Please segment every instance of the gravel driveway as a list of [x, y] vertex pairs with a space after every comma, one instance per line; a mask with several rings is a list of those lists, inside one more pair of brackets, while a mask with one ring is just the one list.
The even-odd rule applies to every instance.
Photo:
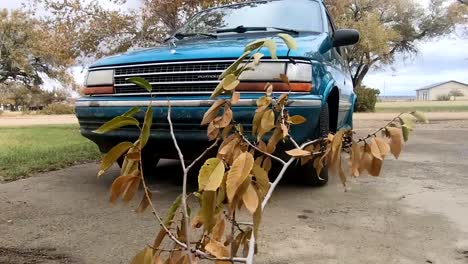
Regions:
[[[379, 178], [364, 177], [351, 182], [349, 191], [345, 193], [338, 180], [334, 179], [327, 187], [316, 189], [305, 188], [287, 180], [279, 188], [265, 214], [261, 234], [261, 243], [259, 247], [258, 263], [291, 263], [360, 264], [365, 263], [406, 264], [415, 263], [468, 264], [468, 121], [460, 121], [436, 121], [428, 125], [419, 125], [399, 161], [389, 160], [385, 163], [383, 176]], [[107, 203], [111, 181], [119, 174], [116, 168], [99, 180], [95, 176], [99, 165], [93, 163], [73, 167], [63, 170], [39, 175], [27, 179], [0, 185], [0, 263], [127, 263], [136, 251], [151, 241], [157, 228], [149, 211], [142, 215], [135, 215], [131, 210], [137, 206], [136, 201], [127, 207], [119, 205], [112, 207]], [[159, 190], [153, 198], [157, 206], [166, 208], [174, 200], [181, 188], [178, 174], [179, 168], [178, 163], [163, 161], [157, 180], [151, 182], [152, 189]], [[383, 122], [363, 119], [355, 123], [362, 135]], [[191, 189], [195, 189], [197, 184], [191, 184]]]

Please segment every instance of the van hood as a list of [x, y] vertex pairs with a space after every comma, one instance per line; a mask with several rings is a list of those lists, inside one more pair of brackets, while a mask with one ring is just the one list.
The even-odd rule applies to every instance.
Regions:
[[[176, 42], [176, 47], [172, 47], [168, 45], [158, 47], [136, 50], [100, 59], [90, 66], [90, 68], [119, 65], [161, 62], [170, 61], [197, 60], [222, 59], [237, 59], [244, 51], [244, 47], [249, 43], [260, 38], [271, 37], [266, 34], [261, 35], [257, 34], [251, 34], [255, 36], [247, 37], [242, 34], [243, 36], [234, 35], [230, 37], [224, 37], [217, 39], [205, 39], [207, 38], [185, 41], [180, 41]], [[331, 40], [326, 33], [302, 33], [295, 37], [299, 48], [290, 52], [289, 57], [309, 59], [316, 59], [331, 48]], [[278, 37], [274, 38], [277, 43], [277, 57], [287, 57], [288, 47]], [[271, 56], [266, 48], [261, 51], [267, 56]]]

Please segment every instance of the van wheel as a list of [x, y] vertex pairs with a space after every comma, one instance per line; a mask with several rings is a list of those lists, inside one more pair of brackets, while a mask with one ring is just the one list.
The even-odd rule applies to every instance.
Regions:
[[[328, 166], [329, 165], [325, 164], [319, 176], [313, 165], [313, 159], [302, 166], [299, 163], [300, 169], [299, 167], [298, 173], [301, 179], [300, 178], [301, 183], [307, 186], [316, 187], [320, 187], [325, 186], [328, 182], [329, 177], [328, 172]], [[318, 137], [326, 137], [330, 131], [329, 126], [329, 110], [328, 105], [326, 102], [322, 107], [319, 119], [319, 130]]]

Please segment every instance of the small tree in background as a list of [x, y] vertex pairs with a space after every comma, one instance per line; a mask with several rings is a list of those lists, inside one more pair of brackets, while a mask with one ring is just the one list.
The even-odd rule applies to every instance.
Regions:
[[369, 88], [365, 86], [361, 86], [357, 88], [356, 87], [355, 91], [357, 98], [357, 100], [355, 106], [355, 112], [374, 112], [375, 108], [380, 92], [378, 89]]
[[449, 92], [449, 96], [453, 97], [454, 99], [454, 101], [456, 101], [456, 97], [462, 97], [465, 95], [458, 89], [454, 89]]

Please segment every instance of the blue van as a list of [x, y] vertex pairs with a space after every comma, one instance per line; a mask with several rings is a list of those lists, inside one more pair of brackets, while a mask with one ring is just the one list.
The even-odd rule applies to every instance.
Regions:
[[[292, 136], [300, 143], [343, 128], [351, 128], [353, 109], [356, 98], [353, 89], [350, 72], [345, 61], [347, 53], [346, 46], [356, 44], [359, 40], [359, 32], [349, 29], [336, 29], [322, 0], [262, 0], [218, 7], [202, 11], [193, 17], [161, 46], [133, 51], [101, 59], [89, 67], [84, 94], [76, 103], [76, 112], [80, 125], [82, 135], [95, 142], [104, 154], [119, 142], [136, 140], [140, 132], [135, 128], [125, 128], [102, 135], [91, 132], [102, 124], [136, 106], [146, 107], [151, 101], [154, 108], [154, 116], [150, 139], [143, 157], [144, 170], [150, 170], [155, 167], [159, 158], [177, 158], [170, 136], [167, 120], [167, 101], [171, 101], [173, 122], [176, 135], [187, 159], [199, 155], [200, 148], [208, 144], [205, 127], [200, 126], [203, 115], [214, 101], [209, 97], [219, 82], [218, 76], [244, 52], [245, 45], [259, 38], [273, 38], [278, 41], [277, 59], [272, 59], [267, 50], [261, 50], [265, 55], [254, 72], [245, 72], [240, 76], [241, 83], [236, 90], [241, 92], [241, 99], [233, 108], [235, 119], [249, 129], [256, 107], [255, 100], [264, 94], [263, 88], [267, 81], [274, 85], [274, 98], [285, 92], [290, 92], [288, 110], [291, 115], [303, 115], [308, 121], [292, 129]], [[288, 33], [297, 40], [298, 50], [291, 50], [277, 37], [277, 33]], [[142, 77], [153, 85], [152, 93], [129, 82], [129, 77]], [[291, 91], [286, 90], [278, 78], [279, 74], [286, 74], [291, 82]], [[311, 184], [325, 185], [328, 176], [322, 175]], [[140, 113], [137, 118], [142, 120], [145, 113]]]

